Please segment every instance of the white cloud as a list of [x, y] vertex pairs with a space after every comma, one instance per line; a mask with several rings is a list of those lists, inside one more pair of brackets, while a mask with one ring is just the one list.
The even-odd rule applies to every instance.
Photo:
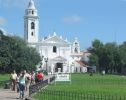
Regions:
[[73, 15], [71, 16], [67, 16], [63, 18], [63, 22], [69, 24], [79, 23], [83, 21], [83, 17], [77, 15]]
[[5, 22], [7, 22], [5, 18], [0, 17], [0, 25], [3, 25], [7, 23]]

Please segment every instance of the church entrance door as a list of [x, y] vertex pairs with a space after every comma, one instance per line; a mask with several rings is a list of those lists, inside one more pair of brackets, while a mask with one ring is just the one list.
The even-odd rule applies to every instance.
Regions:
[[61, 73], [62, 71], [63, 73], [63, 63], [56, 63], [55, 72], [58, 72], [60, 68]]

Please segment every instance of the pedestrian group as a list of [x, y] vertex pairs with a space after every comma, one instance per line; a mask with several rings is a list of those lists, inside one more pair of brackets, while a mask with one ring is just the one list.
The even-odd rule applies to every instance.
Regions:
[[32, 71], [30, 74], [30, 72], [26, 72], [26, 70], [23, 71], [17, 74], [15, 70], [11, 73], [10, 79], [11, 81], [11, 87], [12, 91], [16, 91], [19, 92], [20, 96], [19, 94], [19, 98], [23, 99], [24, 97], [24, 95], [25, 91], [29, 91], [29, 86], [33, 84], [35, 84], [39, 82], [42, 82], [44, 78], [44, 74], [43, 73], [39, 71], [39, 72]]

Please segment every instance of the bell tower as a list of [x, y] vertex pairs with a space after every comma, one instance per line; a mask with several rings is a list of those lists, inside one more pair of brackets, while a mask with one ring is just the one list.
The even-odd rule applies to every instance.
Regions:
[[73, 53], [80, 53], [80, 46], [79, 42], [77, 38], [76, 37], [73, 43], [72, 50]]
[[39, 28], [39, 19], [38, 15], [37, 10], [35, 7], [34, 2], [33, 0], [30, 0], [28, 6], [29, 7], [25, 10], [24, 23], [24, 37], [26, 42], [30, 43], [34, 43], [38, 42], [38, 38]]

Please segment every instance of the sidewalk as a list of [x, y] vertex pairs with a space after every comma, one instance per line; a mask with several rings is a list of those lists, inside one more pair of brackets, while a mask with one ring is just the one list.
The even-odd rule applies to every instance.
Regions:
[[[15, 92], [17, 91], [13, 91], [10, 89], [1, 89], [0, 87], [0, 100], [20, 100], [19, 97], [19, 93]], [[29, 93], [28, 91], [25, 91], [25, 97], [24, 98], [29, 98]], [[44, 79], [47, 79], [53, 76], [51, 75], [47, 75], [49, 76], [45, 76]], [[30, 99], [27, 100], [36, 100], [34, 98], [30, 98]], [[24, 100], [26, 99], [22, 99]]]
[[[15, 92], [17, 91], [12, 91], [9, 89], [0, 89], [0, 100], [20, 100], [19, 97], [19, 93]], [[28, 92], [25, 92], [25, 98], [28, 98]], [[35, 99], [31, 99], [29, 100], [33, 100]]]

